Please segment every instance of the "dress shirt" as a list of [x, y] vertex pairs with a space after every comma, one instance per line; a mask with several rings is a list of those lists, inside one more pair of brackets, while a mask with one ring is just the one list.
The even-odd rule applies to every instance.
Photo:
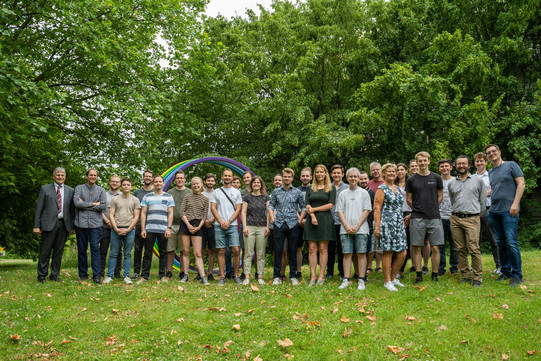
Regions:
[[[474, 177], [478, 177], [482, 179], [485, 185], [486, 189], [486, 190], [490, 189], [490, 183], [488, 171], [484, 170], [486, 171], [482, 174], [478, 174], [480, 173], [473, 174]], [[488, 209], [490, 206], [491, 202], [491, 198], [489, 197], [487, 197], [486, 206]]]
[[300, 190], [292, 186], [291, 186], [286, 190], [283, 185], [273, 191], [269, 205], [269, 208], [275, 212], [274, 217], [274, 222], [279, 228], [285, 223], [290, 230], [298, 223], [298, 214], [297, 210], [306, 211], [304, 196]]
[[[110, 220], [110, 211], [109, 207], [110, 203], [113, 198], [114, 197], [119, 195], [122, 193], [118, 190], [117, 189], [117, 193], [113, 193], [110, 189], [106, 192], [106, 208], [103, 212], [103, 213], [108, 220]], [[103, 226], [108, 228], [106, 224], [103, 225]]]
[[468, 174], [464, 181], [457, 177], [455, 178], [449, 183], [448, 188], [452, 206], [452, 213], [473, 214], [482, 214], [486, 208], [486, 189], [482, 179]]
[[[91, 187], [86, 183], [76, 187], [74, 193], [74, 205], [77, 210], [74, 225], [80, 228], [97, 228], [103, 226], [102, 212], [106, 207], [107, 201], [106, 192], [101, 186], [95, 185]], [[100, 205], [95, 206], [92, 204], [99, 201]]]
[[58, 218], [60, 219], [64, 218], [64, 206], [66, 203], [64, 199], [64, 184], [59, 185], [56, 183], [54, 183], [55, 189], [55, 194], [57, 190], [60, 186], [60, 192], [61, 196], [62, 206], [61, 210], [58, 214]]

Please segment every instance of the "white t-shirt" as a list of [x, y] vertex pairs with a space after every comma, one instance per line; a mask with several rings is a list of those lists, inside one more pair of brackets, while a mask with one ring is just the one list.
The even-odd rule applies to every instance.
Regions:
[[[349, 226], [354, 226], [359, 220], [364, 210], [372, 211], [371, 200], [367, 191], [359, 187], [352, 191], [349, 187], [339, 194], [338, 200], [335, 211], [343, 213]], [[369, 226], [367, 221], [365, 221], [358, 230], [356, 234], [369, 234]], [[341, 225], [340, 234], [347, 234], [347, 233], [343, 225]]]
[[[235, 207], [231, 203], [226, 196], [223, 191], [225, 191], [231, 200], [235, 205], [240, 204], [242, 205], [242, 197], [240, 191], [233, 187], [227, 188], [222, 187], [214, 191], [212, 198], [210, 200], [211, 203], [215, 203], [218, 213], [224, 222], [231, 220], [231, 218], [235, 211]], [[237, 225], [237, 221], [236, 218], [230, 225]], [[219, 222], [215, 221], [215, 226], [219, 226]]]

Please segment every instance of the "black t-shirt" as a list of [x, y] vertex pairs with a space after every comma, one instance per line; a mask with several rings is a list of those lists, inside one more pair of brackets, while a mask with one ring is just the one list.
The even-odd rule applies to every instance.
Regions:
[[443, 189], [442, 177], [435, 173], [431, 172], [426, 176], [422, 176], [417, 173], [407, 179], [405, 191], [412, 194], [412, 209], [411, 218], [418, 218], [441, 219], [440, 214], [438, 200], [438, 190]]

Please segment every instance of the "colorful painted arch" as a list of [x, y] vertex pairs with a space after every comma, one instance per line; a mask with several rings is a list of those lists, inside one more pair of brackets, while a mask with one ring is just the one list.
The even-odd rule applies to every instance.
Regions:
[[[253, 173], [250, 169], [241, 163], [228, 158], [215, 156], [211, 157], [206, 157], [187, 160], [183, 161], [172, 166], [160, 175], [164, 178], [164, 191], [166, 191], [174, 180], [175, 173], [179, 170], [184, 170], [191, 166], [201, 163], [209, 163], [221, 165], [230, 168], [234, 172], [238, 174], [242, 177], [246, 171]], [[180, 270], [180, 258], [176, 253], [173, 268], [173, 269]], [[157, 241], [155, 241], [153, 249], [155, 255], [159, 258], [159, 253]]]

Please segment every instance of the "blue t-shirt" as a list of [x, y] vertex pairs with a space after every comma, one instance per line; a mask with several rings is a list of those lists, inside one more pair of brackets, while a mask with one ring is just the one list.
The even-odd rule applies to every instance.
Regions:
[[514, 178], [523, 177], [523, 174], [518, 164], [513, 161], [505, 161], [500, 166], [493, 168], [489, 171], [489, 179], [492, 192], [491, 197], [491, 203], [490, 212], [504, 212], [509, 211], [515, 197], [517, 186]]
[[147, 194], [142, 198], [141, 205], [143, 207], [147, 207], [146, 223], [145, 228], [148, 233], [165, 233], [168, 227], [168, 209], [175, 206], [174, 199], [170, 194], [165, 192], [160, 195], [157, 195], [153, 192]]

